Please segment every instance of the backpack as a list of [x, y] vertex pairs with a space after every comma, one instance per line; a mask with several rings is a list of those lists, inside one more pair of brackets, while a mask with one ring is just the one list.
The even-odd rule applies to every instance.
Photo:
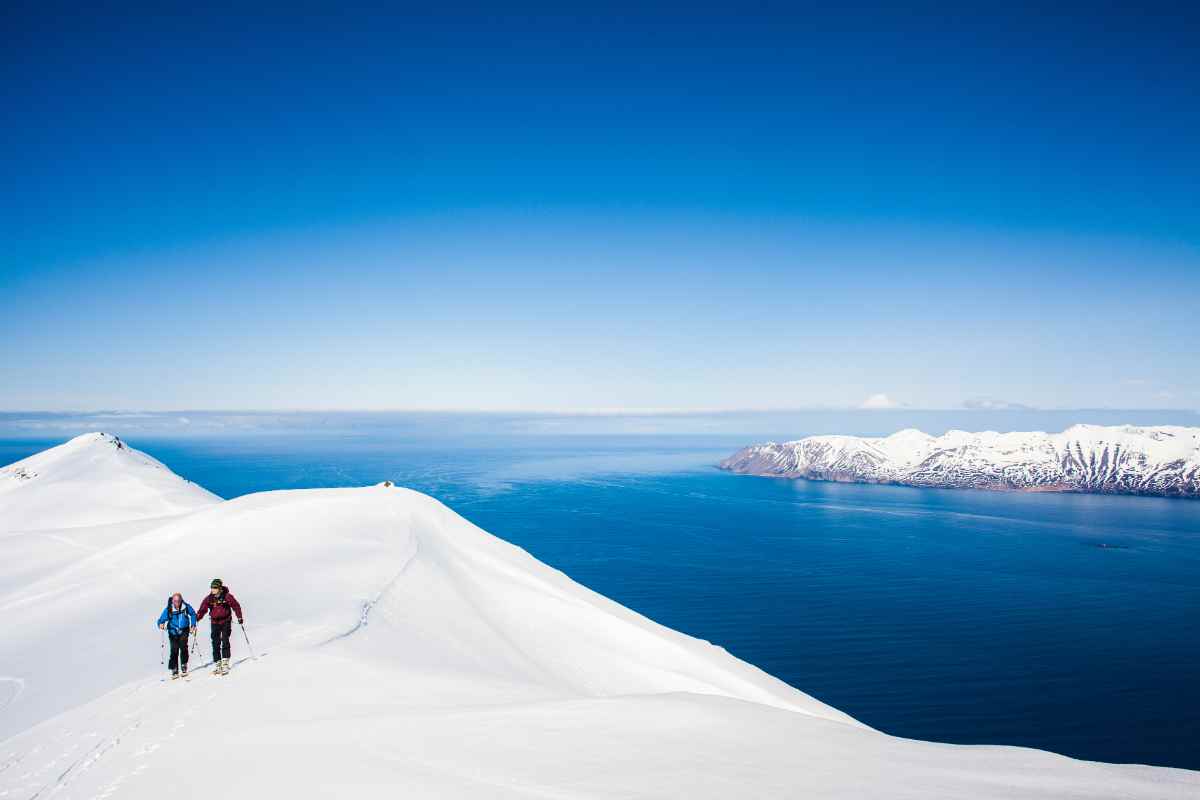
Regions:
[[172, 596], [169, 596], [166, 603], [167, 613], [167, 625], [168, 629], [172, 627], [172, 622], [175, 616], [182, 615], [185, 619], [185, 624], [182, 628], [190, 628], [190, 615], [188, 615], [188, 610], [189, 606], [186, 601], [181, 601], [180, 609], [176, 612], [173, 607], [172, 600]]

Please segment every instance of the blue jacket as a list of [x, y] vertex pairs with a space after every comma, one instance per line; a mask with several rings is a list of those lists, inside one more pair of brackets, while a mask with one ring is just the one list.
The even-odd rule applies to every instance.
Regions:
[[168, 632], [175, 636], [186, 632], [197, 625], [197, 616], [192, 606], [185, 601], [179, 611], [174, 611], [171, 607], [171, 602], [169, 598], [167, 603], [158, 619], [157, 624], [168, 623]]

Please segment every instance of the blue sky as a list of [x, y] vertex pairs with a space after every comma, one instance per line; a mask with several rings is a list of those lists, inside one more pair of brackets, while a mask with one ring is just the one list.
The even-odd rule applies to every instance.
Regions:
[[457, 6], [378, 13], [296, 11], [225, 17], [63, 13], [9, 4], [1, 14], [0, 90], [8, 114], [0, 164], [4, 248], [0, 252], [0, 409], [511, 409], [856, 407], [868, 398], [921, 409], [1011, 403], [1050, 408], [1200, 408], [1200, 355], [1194, 337], [1200, 278], [1200, 18], [1187, 5], [1077, 14], [842, 7], [839, 11], [791, 6]]

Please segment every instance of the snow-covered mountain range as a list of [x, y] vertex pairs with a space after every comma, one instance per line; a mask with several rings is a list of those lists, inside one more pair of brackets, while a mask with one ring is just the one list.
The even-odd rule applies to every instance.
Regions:
[[887, 483], [926, 487], [1077, 492], [1200, 497], [1200, 428], [1171, 426], [1148, 427], [1076, 425], [1062, 432], [972, 433], [954, 430], [936, 437], [911, 428], [882, 438], [829, 435], [809, 437], [792, 442], [751, 445], [720, 462], [721, 468], [744, 474], [848, 482]]
[[[94, 433], [0, 470], [0, 798], [191, 797], [629, 798], [944, 798], [1192, 798], [1200, 794], [1200, 772], [1084, 762], [1025, 748], [949, 745], [901, 739], [877, 732], [714, 646], [664, 627], [585, 588], [521, 550], [483, 531], [431, 497], [385, 483], [359, 488], [264, 492], [222, 502], [115, 438]], [[202, 623], [190, 681], [165, 681], [155, 620], [173, 590], [197, 605], [214, 576], [222, 577], [240, 599], [255, 657], [238, 629], [234, 631], [234, 670], [226, 677], [195, 669], [208, 658], [208, 622]]]

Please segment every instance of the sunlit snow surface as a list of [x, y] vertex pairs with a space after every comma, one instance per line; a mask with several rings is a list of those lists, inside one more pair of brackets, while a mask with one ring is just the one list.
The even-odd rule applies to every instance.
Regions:
[[[430, 497], [393, 486], [270, 492], [223, 502], [110, 436], [90, 434], [0, 471], [0, 717], [0, 797], [515, 797], [1196, 797], [1200, 774], [1181, 770], [1088, 763], [1029, 749], [954, 746], [899, 739], [875, 732], [705, 642], [676, 633], [621, 607], [474, 526]], [[205, 622], [189, 682], [164, 682], [154, 621], [169, 592], [179, 590], [196, 605], [213, 576], [224, 577], [244, 607], [257, 659], [235, 630], [233, 674], [219, 678], [195, 667], [208, 660]]]

